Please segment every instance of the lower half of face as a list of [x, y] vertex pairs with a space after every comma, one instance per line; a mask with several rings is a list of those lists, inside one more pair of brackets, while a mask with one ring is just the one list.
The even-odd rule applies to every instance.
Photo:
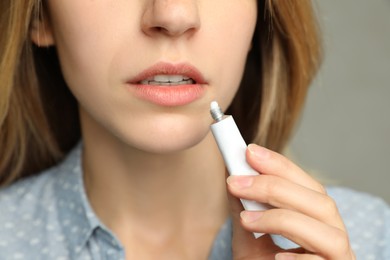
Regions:
[[141, 150], [156, 152], [170, 152], [188, 148], [200, 142], [206, 135], [212, 122], [209, 112], [210, 101], [217, 100], [224, 109], [230, 104], [239, 86], [256, 22], [257, 11], [256, 0], [222, 0], [150, 1], [88, 1], [70, 0], [66, 1], [48, 0], [51, 26], [65, 79], [80, 105], [84, 134], [95, 133], [112, 137], [116, 140]]

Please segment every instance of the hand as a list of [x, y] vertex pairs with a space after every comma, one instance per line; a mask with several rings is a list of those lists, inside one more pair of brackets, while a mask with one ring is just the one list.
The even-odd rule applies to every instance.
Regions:
[[[347, 260], [355, 258], [349, 242], [348, 235], [335, 203], [327, 194], [323, 186], [282, 155], [256, 145], [250, 144], [247, 151], [247, 160], [254, 169], [262, 174], [258, 176], [230, 176], [228, 180], [229, 200], [231, 205], [233, 220], [233, 237], [232, 246], [234, 259], [333, 259]], [[271, 234], [279, 234], [301, 246], [301, 248], [289, 250], [284, 250], [275, 245], [270, 236], [265, 235], [256, 240], [251, 232], [257, 232]], [[269, 204], [275, 208], [260, 212], [254, 212], [244, 211], [237, 197]]]

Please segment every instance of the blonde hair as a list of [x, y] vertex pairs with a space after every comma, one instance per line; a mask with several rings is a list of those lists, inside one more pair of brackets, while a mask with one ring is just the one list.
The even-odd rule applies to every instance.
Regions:
[[253, 46], [247, 60], [246, 68], [242, 83], [229, 111], [235, 118], [247, 142], [252, 142], [262, 145], [278, 152], [282, 152], [288, 141], [304, 104], [308, 88], [318, 69], [322, 56], [318, 25], [315, 16], [313, 7], [310, 0], [265, 0], [263, 5], [259, 1], [257, 26], [253, 40]]
[[[77, 109], [77, 103], [67, 88], [59, 67], [55, 49], [36, 48], [29, 39], [30, 23], [39, 16], [40, 0], [1, 0], [0, 6], [0, 93], [0, 185], [6, 185], [56, 164], [74, 145], [80, 138]], [[247, 142], [254, 142], [281, 152], [287, 142], [301, 111], [306, 95], [307, 89], [317, 70], [321, 56], [321, 51], [317, 26], [310, 0], [258, 0], [258, 19], [251, 52], [249, 54], [241, 86], [228, 111], [234, 116]]]

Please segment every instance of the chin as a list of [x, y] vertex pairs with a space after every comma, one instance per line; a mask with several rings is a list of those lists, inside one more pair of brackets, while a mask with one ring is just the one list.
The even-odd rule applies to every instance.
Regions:
[[129, 146], [132, 146], [138, 150], [150, 153], [157, 154], [169, 154], [176, 153], [187, 150], [196, 146], [200, 144], [205, 138], [209, 132], [209, 127], [200, 127], [200, 124], [195, 127], [191, 127], [187, 128], [183, 127], [174, 130], [170, 129], [158, 130], [160, 129], [155, 129], [147, 134], [138, 135], [138, 138], [135, 140], [127, 142]]
[[145, 152], [162, 155], [173, 154], [179, 153], [194, 147], [200, 143], [203, 139], [198, 139], [200, 140], [190, 140], [171, 142], [170, 143], [166, 142], [155, 144], [157, 143], [151, 144], [143, 144], [140, 148]]

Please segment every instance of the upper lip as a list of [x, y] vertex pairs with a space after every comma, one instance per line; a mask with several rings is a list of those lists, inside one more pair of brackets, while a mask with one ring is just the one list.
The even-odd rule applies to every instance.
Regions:
[[134, 84], [140, 84], [141, 81], [152, 77], [158, 75], [181, 75], [193, 79], [195, 82], [195, 84], [207, 84], [203, 76], [197, 68], [187, 63], [181, 63], [175, 64], [163, 62], [158, 62], [140, 73], [133, 78], [129, 80], [129, 83]]

